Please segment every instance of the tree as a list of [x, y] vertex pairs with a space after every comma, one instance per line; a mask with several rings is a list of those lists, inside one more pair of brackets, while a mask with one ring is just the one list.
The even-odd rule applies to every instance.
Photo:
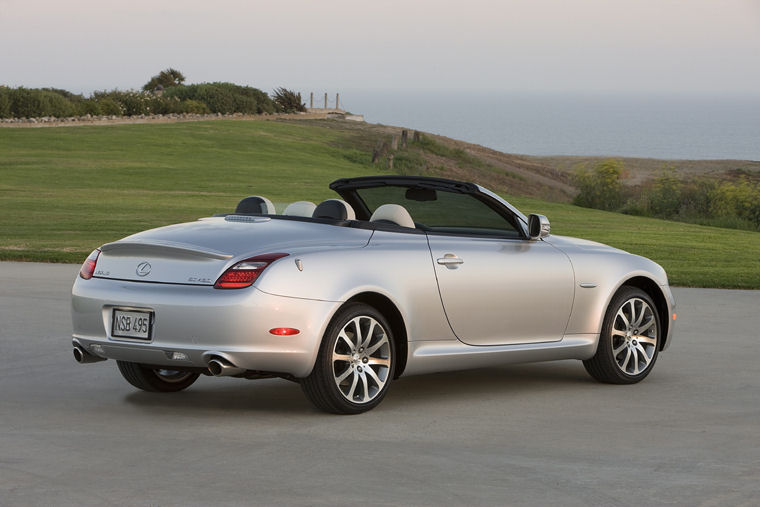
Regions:
[[301, 94], [284, 88], [283, 86], [274, 90], [274, 94], [272, 100], [280, 111], [288, 113], [297, 112], [302, 112], [306, 111], [305, 104], [301, 102]]
[[157, 75], [152, 77], [143, 87], [143, 91], [154, 91], [159, 85], [164, 89], [169, 87], [182, 85], [185, 80], [184, 75], [179, 71], [173, 68], [169, 68], [162, 71]]

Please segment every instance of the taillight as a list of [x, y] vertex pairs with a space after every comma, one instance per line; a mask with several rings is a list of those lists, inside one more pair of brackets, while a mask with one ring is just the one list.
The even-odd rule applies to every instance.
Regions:
[[97, 262], [98, 257], [100, 253], [100, 249], [96, 249], [89, 255], [83, 264], [81, 268], [79, 273], [80, 277], [84, 279], [88, 279], [92, 278]]
[[280, 258], [290, 255], [286, 253], [273, 253], [258, 256], [241, 261], [226, 270], [215, 283], [214, 287], [218, 289], [237, 289], [251, 286], [268, 265]]

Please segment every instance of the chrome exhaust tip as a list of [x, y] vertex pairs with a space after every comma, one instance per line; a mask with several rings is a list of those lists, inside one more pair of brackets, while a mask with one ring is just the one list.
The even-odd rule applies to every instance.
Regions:
[[210, 360], [208, 364], [208, 368], [212, 375], [219, 377], [220, 376], [233, 376], [241, 374], [247, 371], [243, 368], [239, 368], [224, 360], [219, 358], [215, 358]]
[[74, 345], [73, 350], [74, 359], [81, 364], [92, 363], [96, 362], [105, 361], [106, 359], [91, 354], [86, 351], [79, 345]]

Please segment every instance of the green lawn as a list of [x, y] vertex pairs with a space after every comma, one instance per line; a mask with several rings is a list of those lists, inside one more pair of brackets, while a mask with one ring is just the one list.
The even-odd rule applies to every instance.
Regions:
[[[187, 123], [67, 127], [30, 129], [0, 128], [0, 259], [80, 262], [96, 246], [144, 229], [232, 210], [242, 196], [257, 194], [268, 196], [282, 209], [286, 203], [302, 199], [316, 201], [333, 196], [326, 185], [338, 177], [377, 174], [380, 170], [360, 161], [364, 156], [350, 147], [360, 133], [317, 125], [262, 121], [217, 121]], [[515, 196], [509, 199], [525, 212], [540, 212], [550, 217], [553, 232], [600, 241], [654, 259], [665, 267], [673, 284], [691, 286], [760, 288], [760, 233], [714, 228], [616, 214]]]

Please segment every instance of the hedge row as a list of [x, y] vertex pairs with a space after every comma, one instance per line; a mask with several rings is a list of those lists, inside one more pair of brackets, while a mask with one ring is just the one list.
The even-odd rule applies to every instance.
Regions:
[[196, 114], [219, 113], [241, 113], [250, 114], [273, 113], [280, 109], [265, 92], [255, 88], [227, 83], [206, 83], [202, 84], [176, 86], [166, 89], [162, 95], [149, 92], [125, 91], [118, 90], [95, 92], [89, 97], [54, 88], [37, 89], [0, 87], [0, 118], [14, 118], [65, 117], [90, 115], [95, 116], [99, 115], [132, 116], [139, 115], [192, 113]]

